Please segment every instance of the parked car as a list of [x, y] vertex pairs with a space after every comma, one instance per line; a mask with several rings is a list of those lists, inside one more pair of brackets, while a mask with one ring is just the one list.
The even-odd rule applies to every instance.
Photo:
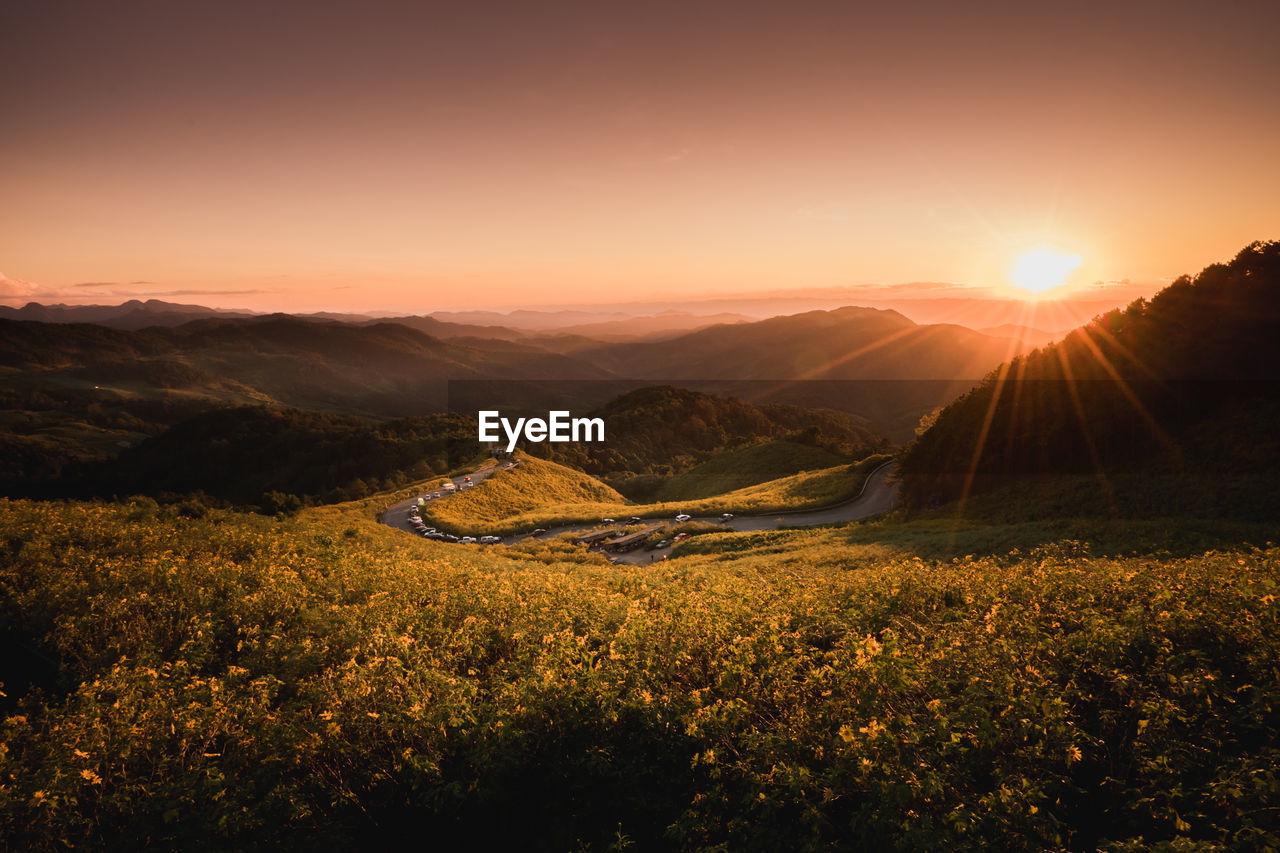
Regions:
[[672, 544], [671, 540], [663, 539], [657, 542], [654, 546], [654, 550], [665, 548]]
[[726, 522], [732, 520], [735, 514], [726, 512], [722, 514], [720, 518], [721, 522]]
[[689, 538], [689, 534], [686, 532], [676, 533], [672, 540], [672, 543], [678, 543], [685, 540], [685, 539]]
[[482, 544], [497, 544], [501, 542], [501, 538], [493, 535], [486, 535], [479, 538], [479, 542]]
[[445, 533], [443, 535], [444, 541], [453, 543], [457, 543], [461, 540], [458, 536], [451, 534]]
[[687, 514], [682, 513], [675, 516], [675, 520], [678, 522], [683, 522], [691, 520], [691, 516]]
[[630, 517], [626, 523], [628, 525], [633, 525], [642, 524], [643, 520], [639, 517]]
[[459, 539], [459, 544], [476, 544], [478, 540], [474, 537], [470, 536], [464, 536]]
[[537, 528], [530, 532], [530, 537], [538, 537], [548, 532], [546, 528]]

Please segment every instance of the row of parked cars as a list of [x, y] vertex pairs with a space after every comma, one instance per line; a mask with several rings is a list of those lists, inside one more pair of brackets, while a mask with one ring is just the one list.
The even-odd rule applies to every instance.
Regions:
[[425, 538], [437, 541], [442, 541], [461, 544], [497, 544], [501, 542], [500, 537], [489, 535], [479, 537], [467, 536], [460, 536], [440, 531], [436, 528], [426, 525], [421, 519], [416, 507], [411, 507], [408, 514], [408, 522], [413, 529]]
[[[634, 516], [622, 523], [626, 525], [635, 525], [645, 523], [645, 519]], [[685, 522], [691, 520], [692, 516], [681, 512], [674, 517], [675, 522]], [[726, 523], [734, 518], [734, 513], [722, 513], [719, 519], [721, 523]], [[617, 523], [615, 519], [611, 518], [601, 518], [601, 524], [612, 524]]]

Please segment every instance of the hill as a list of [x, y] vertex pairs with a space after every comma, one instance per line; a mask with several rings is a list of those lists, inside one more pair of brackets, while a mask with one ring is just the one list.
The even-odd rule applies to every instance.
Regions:
[[[901, 468], [907, 500], [919, 507], [1015, 485], [1022, 490], [1039, 480], [1045, 491], [1077, 492], [1083, 498], [1073, 511], [1108, 514], [1199, 513], [1261, 519], [1280, 516], [1280, 503], [1268, 481], [1280, 467], [1280, 443], [1272, 427], [1280, 410], [1280, 242], [1248, 245], [1230, 263], [1211, 265], [1194, 278], [1184, 276], [1153, 297], [1104, 315], [1059, 342], [1003, 365], [975, 389], [944, 409], [933, 425], [905, 453]], [[1066, 507], [1021, 501], [1027, 512], [1062, 512]], [[1078, 487], [1092, 480], [1088, 498]]]
[[600, 341], [629, 341], [670, 339], [695, 330], [717, 325], [755, 322], [756, 318], [740, 314], [722, 313], [706, 315], [669, 310], [649, 315], [641, 315], [592, 323], [570, 324], [541, 333], [559, 337], [574, 336], [591, 338]]
[[0, 320], [0, 390], [7, 408], [19, 410], [51, 424], [98, 417], [106, 409], [138, 422], [168, 426], [177, 421], [155, 410], [180, 408], [185, 416], [213, 407], [272, 404], [374, 418], [392, 418], [440, 412], [448, 408], [448, 381], [480, 378], [531, 379], [599, 378], [607, 375], [584, 361], [507, 341], [444, 341], [392, 322], [361, 326], [330, 321], [305, 321], [283, 316], [248, 319], [204, 319], [175, 327], [125, 331], [87, 324], [61, 324]]
[[182, 495], [196, 492], [241, 505], [258, 505], [273, 511], [281, 501], [335, 502], [363, 497], [371, 492], [397, 488], [409, 482], [444, 474], [480, 453], [472, 422], [459, 416], [443, 414], [375, 423], [348, 416], [265, 407], [218, 409], [195, 416], [97, 466], [87, 466], [77, 471], [79, 482], [63, 484], [73, 495], [76, 489], [98, 494]]
[[459, 323], [442, 320], [429, 316], [418, 316], [390, 317], [364, 321], [363, 325], [374, 325], [380, 323], [394, 323], [412, 328], [434, 337], [446, 340], [456, 338], [464, 337], [513, 341], [528, 337], [527, 333], [503, 326]]
[[1007, 323], [998, 326], [977, 329], [980, 333], [996, 337], [1002, 337], [1015, 339], [1028, 348], [1038, 347], [1060, 339], [1066, 335], [1069, 331], [1047, 331], [1042, 329], [1011, 323]]
[[[919, 326], [896, 312], [851, 307], [748, 322], [736, 314], [709, 318], [734, 321], [685, 334], [678, 327], [708, 319], [684, 314], [647, 317], [629, 332], [608, 324], [631, 322], [614, 314], [559, 313], [536, 316], [537, 336], [513, 322], [531, 320], [517, 311], [510, 327], [455, 322], [437, 317], [404, 317], [389, 321], [357, 317], [238, 316], [168, 303], [113, 307], [30, 306], [7, 314], [41, 320], [0, 320], [0, 365], [16, 369], [6, 377], [11, 387], [83, 402], [89, 390], [155, 399], [202, 398], [218, 406], [266, 403], [383, 418], [418, 415], [451, 407], [450, 382], [482, 380], [553, 383], [575, 380], [614, 380], [626, 385], [580, 395], [581, 408], [597, 407], [633, 387], [665, 382], [754, 400], [840, 410], [865, 420], [875, 432], [906, 441], [920, 416], [963, 391], [1021, 346], [1017, 341], [983, 335], [960, 326]], [[661, 341], [607, 343], [579, 334], [546, 334], [544, 329], [587, 320], [604, 323], [611, 335], [675, 335]], [[115, 323], [121, 311], [143, 312], [148, 318], [115, 330], [75, 320]], [[491, 322], [505, 314], [472, 318]]]
[[56, 323], [87, 323], [125, 330], [134, 330], [155, 326], [177, 326], [196, 319], [216, 317], [251, 317], [252, 312], [215, 309], [202, 306], [174, 303], [153, 299], [143, 300], [131, 299], [117, 306], [101, 305], [79, 305], [73, 306], [62, 304], [47, 305], [31, 302], [19, 309], [0, 305], [0, 319], [6, 319]]
[[[7, 494], [46, 496], [76, 494], [74, 488], [101, 481], [101, 472], [83, 471], [181, 423], [211, 411], [247, 406], [303, 409], [371, 421], [440, 414], [447, 408], [450, 379], [494, 377], [556, 378], [602, 376], [590, 364], [505, 341], [443, 341], [391, 322], [365, 326], [277, 317], [248, 319], [204, 319], [175, 327], [127, 331], [96, 325], [0, 320], [0, 451], [0, 490]], [[183, 484], [238, 500], [253, 499], [250, 491], [224, 488], [215, 466], [205, 469], [216, 485], [206, 487], [176, 471], [191, 473], [212, 437], [193, 426], [193, 443], [184, 449], [169, 443], [148, 448], [160, 481]], [[267, 464], [262, 473], [296, 485], [282, 490], [310, 496], [356, 485], [354, 481], [397, 476], [367, 447], [340, 465], [373, 464], [367, 471], [348, 471], [343, 478], [312, 481]], [[300, 445], [266, 462], [301, 459]], [[330, 422], [324, 429], [377, 430]], [[226, 470], [249, 473], [234, 463]], [[127, 482], [142, 483], [124, 471]], [[231, 432], [248, 440], [233, 424]]]
[[659, 501], [685, 501], [722, 494], [805, 471], [832, 468], [846, 461], [843, 457], [823, 448], [777, 439], [738, 449], [724, 451], [665, 482], [657, 491], [655, 499]]
[[996, 365], [1023, 350], [1020, 345], [1006, 338], [994, 338], [961, 326], [945, 325], [920, 326], [895, 311], [868, 308], [847, 307], [829, 311], [815, 311], [746, 323], [714, 326], [657, 343], [619, 344], [592, 352], [601, 365], [621, 375], [665, 380], [750, 379], [860, 379], [900, 380], [980, 378]]
[[[501, 527], [498, 523], [533, 510], [590, 505], [624, 506], [627, 500], [616, 491], [598, 480], [579, 471], [542, 459], [522, 456], [518, 466], [509, 470], [499, 470], [477, 487], [464, 490], [446, 500], [428, 503], [421, 512], [424, 521], [434, 522], [445, 529], [466, 532], [486, 532]], [[593, 509], [586, 517], [599, 517]]]
[[[831, 410], [773, 404], [755, 405], [733, 397], [725, 397], [669, 386], [655, 386], [630, 391], [587, 413], [592, 417], [601, 417], [607, 425], [606, 441], [599, 444], [547, 444], [527, 446], [526, 450], [596, 475], [633, 500], [652, 500], [663, 481], [684, 472], [722, 452], [768, 440], [785, 438], [821, 451], [838, 460], [852, 461], [888, 447], [889, 442], [849, 415]], [[786, 471], [773, 470], [775, 477], [801, 469]]]
[[[470, 535], [523, 533], [539, 527], [548, 528], [571, 524], [593, 524], [605, 517], [620, 518], [635, 516], [667, 522], [678, 513], [715, 517], [724, 512], [753, 515], [824, 507], [851, 499], [861, 491], [870, 473], [890, 458], [879, 453], [853, 463], [816, 470], [808, 470], [702, 498], [666, 501], [630, 501], [600, 481], [562, 466], [531, 465], [525, 462], [511, 471], [502, 471], [474, 488], [443, 501], [428, 503], [422, 516], [446, 531]], [[490, 489], [496, 480], [503, 485]]]

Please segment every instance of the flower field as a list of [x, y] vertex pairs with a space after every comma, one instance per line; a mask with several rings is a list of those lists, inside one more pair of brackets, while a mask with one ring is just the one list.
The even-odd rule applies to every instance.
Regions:
[[362, 848], [374, 841], [558, 850], [654, 849], [1273, 850], [1280, 846], [1280, 549], [1243, 547], [1194, 555], [1097, 557], [1074, 541], [954, 560], [918, 555], [887, 526], [711, 536], [701, 552], [651, 566], [618, 567], [552, 542], [535, 551], [469, 549], [418, 540], [376, 524], [358, 506], [307, 510], [291, 520], [213, 511], [196, 520], [144, 500], [121, 504], [0, 502], [0, 617], [5, 661], [0, 716], [0, 837], [9, 848]]

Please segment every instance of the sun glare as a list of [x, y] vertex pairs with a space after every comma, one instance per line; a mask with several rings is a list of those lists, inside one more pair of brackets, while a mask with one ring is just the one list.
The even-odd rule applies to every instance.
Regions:
[[1062, 252], [1047, 248], [1037, 248], [1022, 253], [1015, 258], [1009, 277], [1015, 286], [1034, 294], [1039, 294], [1067, 284], [1066, 277], [1083, 263], [1082, 255]]

